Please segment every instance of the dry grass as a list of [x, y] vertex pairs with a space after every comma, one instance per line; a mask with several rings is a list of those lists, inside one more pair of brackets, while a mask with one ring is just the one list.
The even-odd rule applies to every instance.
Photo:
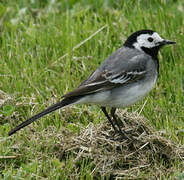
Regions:
[[0, 108], [9, 103], [14, 100], [12, 98], [12, 97], [6, 93], [1, 90], [0, 91]]
[[73, 158], [72, 172], [69, 173], [70, 178], [80, 177], [81, 164], [84, 162], [91, 165], [91, 175], [94, 177], [112, 177], [116, 179], [121, 178], [127, 179], [128, 178], [134, 179], [142, 176], [146, 177], [145, 174], [150, 175], [155, 178], [166, 175], [169, 175], [173, 173], [173, 163], [178, 160], [180, 161], [184, 159], [184, 147], [177, 145], [157, 131], [154, 130], [146, 119], [136, 114], [131, 114], [127, 112], [122, 113], [119, 111], [120, 116], [123, 121], [123, 129], [127, 134], [130, 140], [122, 139], [120, 135], [115, 135], [113, 130], [108, 122], [103, 122], [96, 128], [92, 122], [85, 128], [81, 126], [81, 132], [78, 134], [74, 134], [65, 128], [61, 133], [55, 132], [54, 127], [50, 127], [43, 131], [42, 134], [35, 133], [31, 140], [35, 139], [38, 141], [43, 138], [48, 140], [50, 136], [56, 138], [56, 145], [53, 144], [53, 152], [60, 161], [66, 160], [69, 156]]

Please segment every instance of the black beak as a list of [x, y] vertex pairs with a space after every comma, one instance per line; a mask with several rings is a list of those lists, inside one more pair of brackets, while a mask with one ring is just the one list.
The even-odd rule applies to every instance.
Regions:
[[161, 42], [159, 42], [159, 46], [172, 44], [176, 44], [176, 42], [168, 40], [164, 40]]

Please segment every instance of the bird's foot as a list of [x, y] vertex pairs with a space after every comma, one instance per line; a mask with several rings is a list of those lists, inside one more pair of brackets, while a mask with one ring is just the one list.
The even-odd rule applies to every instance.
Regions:
[[124, 140], [129, 140], [130, 142], [131, 139], [125, 132], [120, 129], [119, 130], [115, 129], [117, 130], [114, 130], [111, 137], [112, 139], [121, 140], [121, 141]]

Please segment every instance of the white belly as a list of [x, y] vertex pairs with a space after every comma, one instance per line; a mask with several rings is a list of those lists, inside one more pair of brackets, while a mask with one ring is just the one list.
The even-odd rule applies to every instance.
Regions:
[[141, 85], [139, 84], [135, 85], [137, 86], [132, 86], [127, 89], [123, 88], [114, 89], [112, 92], [112, 97], [114, 97], [111, 102], [112, 102], [112, 106], [114, 105], [116, 107], [122, 107], [129, 106], [144, 98], [152, 89], [154, 86], [155, 82], [151, 81], [153, 82], [146, 83]]
[[135, 103], [139, 100], [140, 100], [144, 97], [151, 91], [155, 84], [157, 77], [157, 75], [155, 78], [150, 80], [150, 79], [141, 83], [141, 84], [137, 82], [129, 85], [116, 88], [106, 91], [92, 94], [81, 99], [78, 103], [95, 104], [102, 106], [117, 107], [123, 107], [131, 105]]

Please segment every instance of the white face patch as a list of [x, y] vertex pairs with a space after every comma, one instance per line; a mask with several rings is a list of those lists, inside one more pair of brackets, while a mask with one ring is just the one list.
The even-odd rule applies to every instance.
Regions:
[[[142, 51], [141, 47], [150, 48], [151, 48], [155, 47], [159, 45], [159, 42], [163, 42], [161, 41], [165, 40], [161, 38], [158, 33], [154, 32], [152, 35], [148, 34], [142, 34], [137, 37], [137, 42], [136, 42], [132, 45], [137, 49], [141, 51]], [[148, 39], [151, 38], [154, 40], [150, 42]]]

